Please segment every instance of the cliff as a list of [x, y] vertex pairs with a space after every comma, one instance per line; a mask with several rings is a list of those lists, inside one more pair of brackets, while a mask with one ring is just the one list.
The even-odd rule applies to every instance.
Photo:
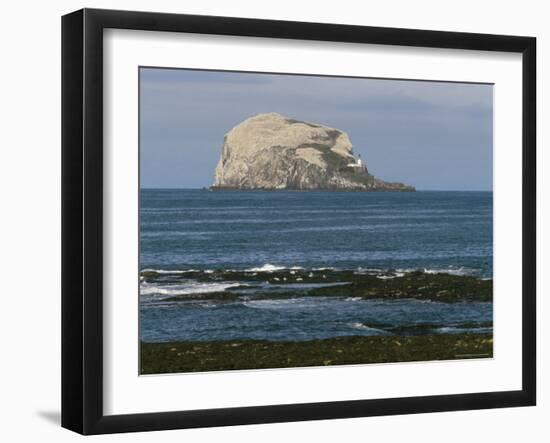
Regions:
[[353, 153], [351, 142], [347, 134], [339, 130], [318, 124], [290, 119], [276, 113], [258, 114], [244, 121], [232, 129], [225, 135], [221, 156], [216, 168], [213, 189], [282, 189], [305, 190], [351, 190], [374, 191], [415, 191], [413, 187], [398, 183], [389, 183], [375, 178]]

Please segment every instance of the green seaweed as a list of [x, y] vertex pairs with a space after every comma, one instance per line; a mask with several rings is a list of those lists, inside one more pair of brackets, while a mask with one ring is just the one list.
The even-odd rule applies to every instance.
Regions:
[[491, 358], [493, 354], [493, 334], [441, 334], [439, 335], [403, 336], [338, 337], [322, 340], [276, 342], [253, 340], [236, 340], [199, 342], [141, 343], [140, 350], [140, 374], [151, 374], [232, 370], [319, 366], [420, 361], [447, 360], [477, 358]]
[[[207, 273], [200, 271], [191, 271], [178, 275], [167, 276], [150, 271], [142, 271], [141, 276], [145, 281], [158, 283], [180, 281], [191, 279], [202, 282], [212, 282], [229, 281], [243, 284], [222, 292], [214, 293], [187, 295], [170, 299], [174, 301], [196, 299], [235, 299], [239, 297], [261, 297], [261, 292], [255, 290], [261, 285], [273, 288], [269, 293], [269, 298], [278, 297], [283, 298], [311, 296], [358, 297], [365, 299], [395, 299], [410, 298], [451, 303], [467, 301], [491, 302], [493, 298], [493, 280], [473, 276], [457, 275], [442, 273], [431, 274], [418, 271], [403, 273], [390, 271], [384, 274], [362, 273], [351, 270], [301, 270], [281, 270], [267, 273], [262, 272], [218, 270]], [[287, 284], [338, 284], [334, 286], [308, 287], [289, 289]]]

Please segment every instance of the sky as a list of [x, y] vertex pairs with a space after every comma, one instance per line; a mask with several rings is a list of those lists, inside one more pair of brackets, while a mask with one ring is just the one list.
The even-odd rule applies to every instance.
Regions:
[[289, 118], [308, 121], [340, 129], [349, 135], [355, 155], [360, 154], [372, 174], [385, 181], [399, 181], [414, 186], [419, 190], [492, 190], [493, 85], [384, 79], [312, 76], [155, 68], [140, 68], [140, 179], [142, 188], [199, 188], [213, 184], [215, 166], [221, 153], [224, 135], [245, 119], [264, 112], [277, 112]]

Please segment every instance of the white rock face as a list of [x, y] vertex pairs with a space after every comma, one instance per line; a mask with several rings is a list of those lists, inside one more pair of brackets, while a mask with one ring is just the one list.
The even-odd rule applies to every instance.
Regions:
[[248, 189], [339, 189], [362, 190], [415, 190], [399, 183], [391, 184], [380, 181], [368, 173], [366, 168], [351, 168], [347, 166], [355, 161], [349, 136], [340, 130], [313, 123], [291, 119], [276, 113], [266, 113], [257, 115], [244, 121], [229, 131], [225, 137], [221, 156], [215, 171], [215, 180], [213, 188]]

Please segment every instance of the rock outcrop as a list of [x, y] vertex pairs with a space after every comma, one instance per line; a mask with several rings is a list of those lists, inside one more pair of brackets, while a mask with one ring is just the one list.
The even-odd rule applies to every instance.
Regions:
[[398, 183], [388, 183], [374, 177], [353, 153], [351, 142], [347, 134], [339, 130], [318, 124], [291, 119], [276, 113], [266, 113], [257, 115], [244, 121], [232, 129], [225, 135], [222, 153], [216, 168], [213, 189], [267, 189], [394, 191], [415, 191], [413, 187]]

